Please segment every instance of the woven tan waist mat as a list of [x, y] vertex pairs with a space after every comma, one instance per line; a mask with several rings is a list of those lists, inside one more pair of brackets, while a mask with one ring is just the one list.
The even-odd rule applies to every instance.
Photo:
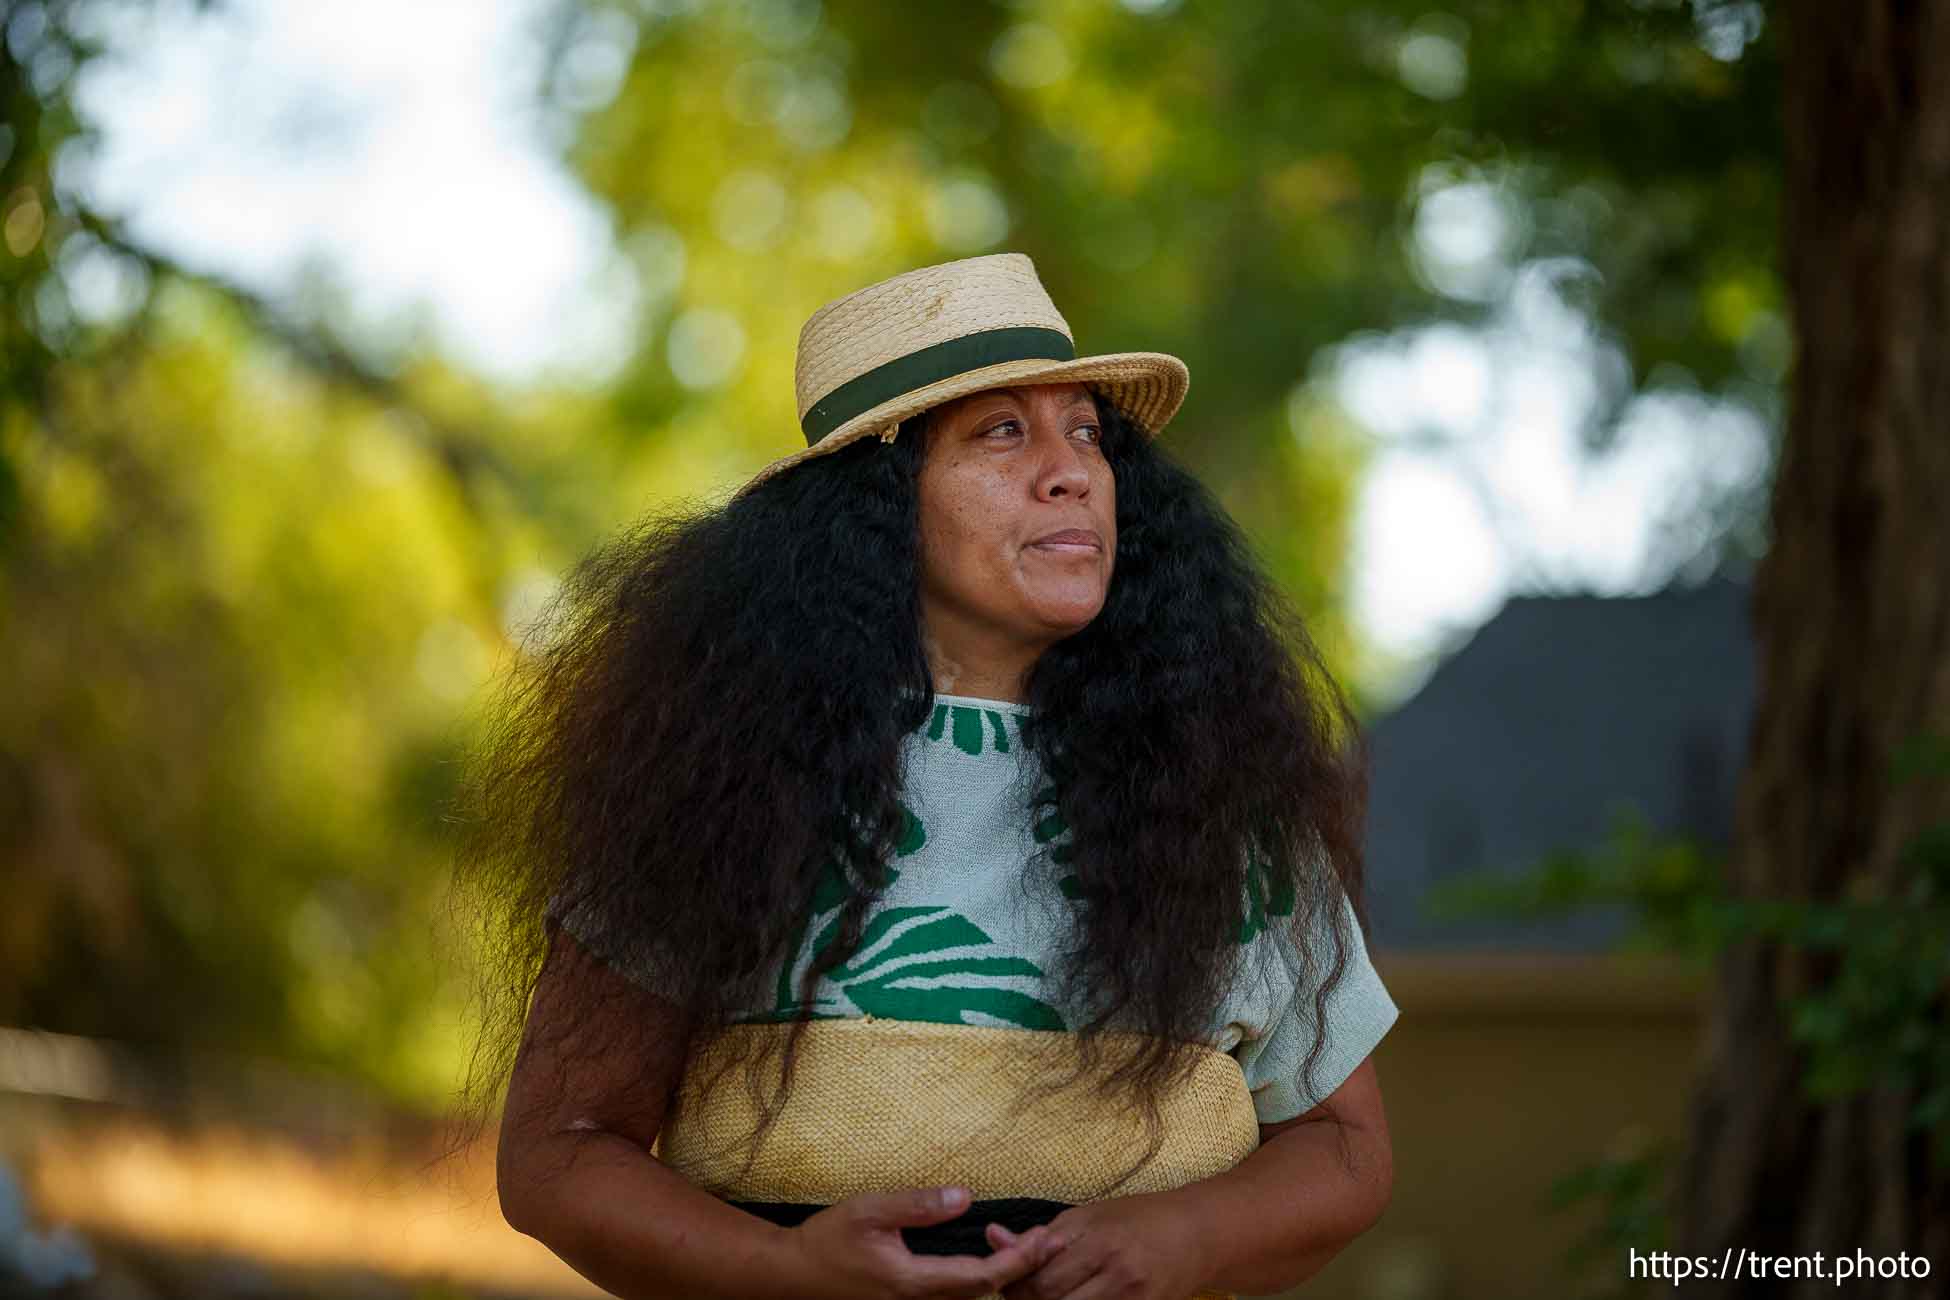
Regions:
[[746, 1169], [747, 1143], [761, 1113], [739, 1065], [706, 1090], [720, 1051], [758, 1045], [736, 1041], [743, 1036], [784, 1036], [792, 1026], [775, 1023], [737, 1025], [689, 1065], [654, 1152], [701, 1189], [784, 1222], [859, 1193], [951, 1184], [967, 1186], [975, 1200], [960, 1230], [980, 1242], [982, 1203], [1008, 1203], [1020, 1225], [1025, 1207], [1046, 1206], [1027, 1218], [1043, 1222], [1070, 1204], [1173, 1188], [1229, 1170], [1258, 1146], [1258, 1119], [1237, 1061], [1216, 1049], [1205, 1050], [1188, 1080], [1159, 1100], [1163, 1145], [1134, 1175], [1110, 1190], [1146, 1150], [1144, 1119], [1133, 1109], [1107, 1107], [1089, 1080], [1018, 1107], [1027, 1083], [1054, 1083], [1072, 1060], [1069, 1036], [1051, 1031], [837, 1017], [805, 1024], [787, 1100]]

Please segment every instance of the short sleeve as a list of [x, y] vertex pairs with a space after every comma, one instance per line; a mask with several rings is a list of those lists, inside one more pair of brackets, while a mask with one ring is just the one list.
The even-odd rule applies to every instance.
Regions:
[[673, 985], [667, 975], [648, 964], [648, 945], [620, 942], [611, 922], [599, 914], [586, 897], [570, 901], [561, 889], [550, 898], [545, 911], [546, 916], [556, 921], [587, 951], [605, 965], [641, 987], [667, 996]]
[[[1314, 1093], [1305, 1091], [1300, 1068], [1315, 1042], [1314, 987], [1300, 983], [1301, 965], [1288, 940], [1279, 949], [1293, 977], [1291, 996], [1264, 1035], [1242, 1041], [1233, 1052], [1244, 1074], [1260, 1124], [1278, 1123], [1305, 1113], [1338, 1089], [1378, 1044], [1398, 1017], [1398, 1008], [1373, 967], [1350, 900], [1337, 889], [1350, 936], [1343, 969], [1326, 998], [1326, 1043], [1313, 1067]], [[1324, 908], [1315, 917], [1311, 943], [1316, 980], [1324, 980], [1334, 958], [1334, 941]], [[1266, 932], [1278, 942], [1284, 932], [1276, 929]]]

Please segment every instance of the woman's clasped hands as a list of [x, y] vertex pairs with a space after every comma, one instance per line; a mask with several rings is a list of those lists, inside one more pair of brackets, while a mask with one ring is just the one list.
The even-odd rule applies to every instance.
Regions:
[[993, 1222], [985, 1229], [992, 1255], [916, 1255], [908, 1250], [899, 1230], [947, 1221], [966, 1210], [969, 1194], [966, 1188], [929, 1188], [853, 1196], [810, 1217], [793, 1232], [801, 1253], [807, 1300], [967, 1300], [997, 1294], [1008, 1300], [1184, 1300], [1201, 1289], [1203, 1260], [1183, 1210], [1154, 1195], [1128, 1196], [1073, 1206], [1048, 1223], [1018, 1235]]
[[1034, 1228], [989, 1256], [914, 1254], [901, 1236], [901, 1228], [926, 1226], [949, 1220], [964, 1212], [970, 1199], [967, 1188], [951, 1187], [863, 1193], [845, 1199], [807, 1218], [791, 1232], [799, 1253], [791, 1294], [803, 1300], [973, 1300], [1001, 1292], [1040, 1267], [1055, 1252], [1054, 1237], [1046, 1227]]
[[[1088, 1202], [1063, 1211], [1047, 1224], [1031, 1231], [1055, 1234], [1055, 1248], [1046, 1260], [1025, 1276], [1001, 1288], [1003, 1300], [1186, 1300], [1202, 1289], [1204, 1264], [1198, 1241], [1181, 1207], [1153, 1193]], [[1028, 1238], [991, 1223], [987, 1231], [988, 1241], [998, 1249], [1013, 1247]]]

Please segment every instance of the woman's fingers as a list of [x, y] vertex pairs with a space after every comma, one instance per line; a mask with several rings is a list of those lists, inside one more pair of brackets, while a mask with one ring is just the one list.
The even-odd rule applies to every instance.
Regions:
[[915, 1257], [915, 1278], [927, 1288], [944, 1295], [982, 1296], [997, 1291], [1040, 1267], [1051, 1254], [1049, 1233], [1041, 1226], [1023, 1234], [1010, 1234], [1014, 1239], [986, 1257], [960, 1255]]

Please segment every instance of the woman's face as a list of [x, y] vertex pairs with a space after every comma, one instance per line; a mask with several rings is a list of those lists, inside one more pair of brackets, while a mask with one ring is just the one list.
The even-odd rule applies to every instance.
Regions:
[[1087, 626], [1103, 605], [1112, 574], [1116, 545], [1115, 479], [1102, 451], [1099, 413], [1086, 385], [1072, 382], [987, 390], [934, 407], [919, 481], [922, 605], [929, 635], [946, 656], [981, 677], [994, 670], [1025, 671], [1045, 647]]

